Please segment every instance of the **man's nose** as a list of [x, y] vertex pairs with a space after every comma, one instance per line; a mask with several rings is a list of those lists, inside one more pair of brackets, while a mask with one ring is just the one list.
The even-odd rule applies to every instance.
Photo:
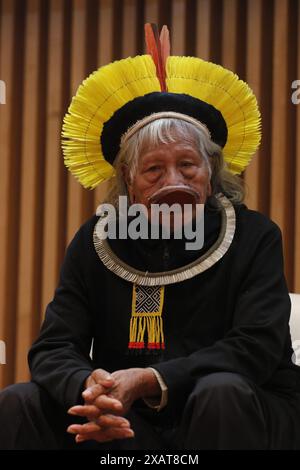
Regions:
[[166, 186], [179, 184], [183, 183], [184, 179], [182, 175], [178, 170], [178, 169], [174, 167], [170, 167], [168, 168], [167, 168], [164, 176], [164, 180], [163, 182]]

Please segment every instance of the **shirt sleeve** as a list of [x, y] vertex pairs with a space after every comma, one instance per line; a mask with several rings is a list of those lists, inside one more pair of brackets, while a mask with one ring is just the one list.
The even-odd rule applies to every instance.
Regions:
[[196, 351], [186, 357], [182, 357], [151, 365], [160, 373], [168, 388], [168, 407], [175, 407], [183, 406], [198, 377], [215, 372], [230, 372], [242, 375], [259, 385], [267, 382], [273, 374], [281, 361], [289, 329], [290, 301], [283, 271], [283, 259], [281, 233], [277, 225], [273, 224], [265, 233], [256, 249], [255, 254], [251, 260], [248, 271], [243, 280], [236, 299], [232, 327], [223, 338], [212, 345]]
[[65, 408], [79, 403], [84, 382], [93, 370], [90, 354], [92, 338], [92, 329], [89, 305], [82, 264], [82, 258], [85, 254], [83, 240], [82, 230], [80, 228], [67, 250], [61, 270], [59, 283], [53, 299], [47, 307], [45, 318], [40, 335], [33, 345], [28, 356], [29, 364], [32, 376], [32, 380], [47, 390], [49, 394]]
[[155, 369], [151, 367], [148, 368], [151, 369], [155, 375], [160, 386], [161, 392], [159, 403], [157, 403], [157, 398], [145, 398], [143, 399], [146, 404], [151, 408], [157, 410], [158, 412], [164, 408], [167, 404], [168, 400], [168, 389], [164, 380], [159, 372]]

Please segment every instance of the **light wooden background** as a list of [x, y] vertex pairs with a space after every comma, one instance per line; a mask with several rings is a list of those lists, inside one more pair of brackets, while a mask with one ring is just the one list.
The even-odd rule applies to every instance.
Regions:
[[194, 55], [220, 63], [236, 72], [250, 83], [258, 98], [262, 112], [264, 137], [261, 149], [245, 174], [245, 181], [249, 188], [248, 205], [272, 217], [280, 225], [284, 237], [286, 273], [290, 291], [300, 292], [300, 108], [291, 102], [292, 81], [300, 78], [300, 0], [48, 0], [0, 0], [0, 79], [6, 82], [6, 104], [0, 106], [0, 339], [6, 341], [7, 365], [0, 365], [0, 388], [7, 384], [28, 379], [26, 357], [29, 346], [37, 335], [46, 306], [53, 294], [66, 245], [84, 220], [91, 216], [106, 190], [102, 187], [93, 192], [83, 190], [64, 168], [60, 147], [61, 122], [71, 97], [84, 77], [101, 65], [120, 58], [144, 52], [143, 35], [143, 24], [147, 21], [157, 22], [160, 26], [165, 23], [172, 29], [172, 53]]

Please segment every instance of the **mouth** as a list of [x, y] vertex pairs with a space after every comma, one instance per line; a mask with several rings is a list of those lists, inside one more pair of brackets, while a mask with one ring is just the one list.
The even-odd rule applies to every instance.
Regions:
[[148, 199], [149, 205], [154, 204], [161, 204], [166, 203], [167, 205], [178, 204], [182, 206], [185, 204], [191, 204], [193, 205], [198, 203], [200, 199], [200, 194], [189, 186], [185, 185], [170, 185], [162, 188], [157, 191], [151, 195]]

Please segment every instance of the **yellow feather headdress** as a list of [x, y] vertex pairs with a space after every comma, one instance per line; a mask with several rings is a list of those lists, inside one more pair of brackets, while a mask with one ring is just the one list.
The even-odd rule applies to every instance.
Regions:
[[[154, 102], [160, 94], [167, 98], [173, 95], [192, 97], [197, 105], [207, 104], [226, 121], [227, 139], [222, 146], [224, 157], [230, 171], [235, 174], [242, 172], [249, 163], [260, 142], [261, 136], [261, 120], [256, 98], [249, 86], [235, 74], [221, 66], [198, 58], [169, 56], [164, 58], [164, 77], [168, 93], [162, 91], [162, 80], [157, 71], [154, 55], [143, 55], [120, 60], [100, 68], [83, 81], [72, 101], [64, 120], [62, 135], [62, 142], [65, 164], [84, 187], [93, 188], [114, 175], [113, 160], [117, 153], [122, 135], [134, 122], [128, 122], [127, 128], [121, 111], [127, 109], [127, 115], [136, 120], [142, 118], [139, 114], [144, 108], [144, 116], [155, 111], [149, 106], [138, 106], [136, 116], [129, 107], [139, 99], [149, 98]], [[110, 126], [110, 142], [105, 141], [105, 131]]]

